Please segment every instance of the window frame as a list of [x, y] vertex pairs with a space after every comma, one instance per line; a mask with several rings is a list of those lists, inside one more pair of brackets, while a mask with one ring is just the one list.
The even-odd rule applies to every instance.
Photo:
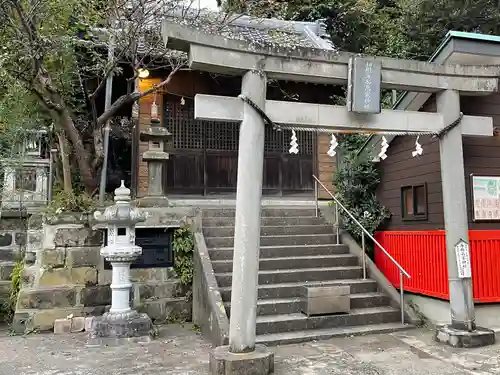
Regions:
[[[427, 182], [423, 183], [410, 185], [401, 186], [401, 213], [403, 221], [417, 221], [428, 220], [428, 197]], [[417, 200], [416, 189], [423, 187], [424, 191], [424, 203], [423, 203], [425, 210], [424, 214], [416, 214]], [[412, 193], [413, 203], [413, 214], [409, 215], [406, 205], [405, 190], [411, 189]]]

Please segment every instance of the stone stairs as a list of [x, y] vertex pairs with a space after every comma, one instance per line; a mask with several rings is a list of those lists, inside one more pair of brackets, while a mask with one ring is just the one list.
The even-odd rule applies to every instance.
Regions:
[[[259, 268], [259, 282], [257, 308], [257, 342], [272, 345], [301, 342], [334, 337], [373, 333], [391, 332], [409, 327], [400, 323], [400, 310], [391, 306], [389, 299], [384, 293], [380, 292], [377, 284], [374, 280], [362, 278], [362, 268], [356, 256], [351, 254], [347, 246], [337, 243], [333, 228], [322, 218], [316, 218], [314, 209], [304, 208], [263, 208], [261, 217], [261, 246]], [[203, 214], [203, 232], [217, 282], [228, 316], [231, 310], [231, 294], [234, 223], [234, 209], [204, 209]], [[347, 314], [308, 317], [301, 312], [301, 288], [306, 285], [351, 285], [351, 312]]]

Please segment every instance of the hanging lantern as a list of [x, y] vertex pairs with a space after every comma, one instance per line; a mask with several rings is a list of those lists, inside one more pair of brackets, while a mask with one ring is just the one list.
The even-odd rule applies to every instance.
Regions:
[[154, 100], [151, 106], [151, 121], [159, 121], [159, 114], [158, 105], [157, 105], [155, 100]]
[[132, 119], [138, 119], [139, 115], [139, 105], [137, 101], [136, 100], [132, 106]]

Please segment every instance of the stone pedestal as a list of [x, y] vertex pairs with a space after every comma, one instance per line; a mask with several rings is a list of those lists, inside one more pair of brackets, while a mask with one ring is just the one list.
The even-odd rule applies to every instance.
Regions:
[[163, 171], [164, 164], [169, 158], [169, 154], [165, 150], [165, 142], [171, 139], [172, 135], [167, 129], [159, 126], [160, 125], [158, 121], [152, 121], [151, 126], [140, 133], [140, 140], [149, 143], [149, 147], [142, 157], [144, 161], [148, 163], [148, 194], [146, 197], [139, 199], [140, 207], [166, 206], [169, 204], [164, 190]]
[[100, 338], [110, 338], [117, 339], [149, 336], [152, 326], [151, 320], [147, 314], [140, 314], [130, 307], [130, 297], [132, 285], [130, 275], [130, 264], [141, 255], [142, 251], [141, 247], [135, 245], [135, 224], [146, 219], [145, 215], [130, 204], [130, 190], [125, 187], [123, 180], [121, 186], [115, 192], [115, 205], [107, 208], [103, 214], [99, 212], [94, 213], [96, 221], [106, 223], [108, 227], [108, 245], [101, 249], [101, 253], [112, 265], [112, 279], [110, 288], [112, 292], [110, 310], [101, 317], [96, 318], [92, 325], [90, 335], [91, 339]]
[[213, 375], [266, 375], [274, 373], [274, 353], [268, 350], [266, 346], [260, 345], [256, 345], [254, 351], [246, 353], [231, 353], [228, 346], [215, 347], [210, 354], [210, 373]]
[[435, 336], [435, 341], [443, 343], [453, 347], [464, 348], [471, 348], [492, 345], [495, 343], [495, 332], [489, 329], [478, 327], [475, 330], [471, 331], [456, 329], [450, 326], [442, 326], [437, 329]]

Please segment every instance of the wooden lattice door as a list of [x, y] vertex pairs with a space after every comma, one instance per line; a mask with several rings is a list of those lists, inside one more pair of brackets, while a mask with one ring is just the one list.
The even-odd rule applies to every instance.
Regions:
[[[167, 192], [177, 194], [198, 194], [202, 195], [222, 193], [232, 193], [236, 191], [239, 136], [239, 127], [236, 123], [194, 120], [194, 104], [192, 100], [186, 100], [184, 106], [177, 102], [165, 102], [166, 114], [165, 112], [166, 126], [173, 135], [171, 158], [166, 166], [166, 186]], [[314, 162], [315, 138], [314, 133], [302, 132], [296, 132], [300, 146], [300, 152], [297, 156], [288, 154], [291, 131], [278, 132], [266, 126], [263, 185], [263, 193], [269, 195], [276, 195], [312, 192], [313, 188], [312, 178]]]

